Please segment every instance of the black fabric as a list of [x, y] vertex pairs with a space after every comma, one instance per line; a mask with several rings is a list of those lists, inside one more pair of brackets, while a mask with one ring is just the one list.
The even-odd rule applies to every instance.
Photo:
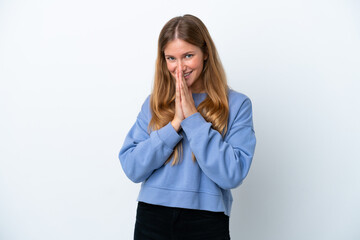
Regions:
[[222, 212], [215, 212], [199, 210], [188, 209], [168, 207], [149, 204], [140, 201], [138, 204], [137, 212], [134, 235], [134, 240], [230, 240], [229, 229], [229, 217]]

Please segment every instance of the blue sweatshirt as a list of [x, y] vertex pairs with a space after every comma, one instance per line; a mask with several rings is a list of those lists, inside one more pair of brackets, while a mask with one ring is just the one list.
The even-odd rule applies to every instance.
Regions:
[[[145, 101], [135, 123], [127, 135], [119, 155], [120, 162], [125, 173], [129, 179], [136, 183], [142, 182], [138, 200], [144, 202], [157, 205], [222, 212], [230, 216], [231, 208], [233, 199], [230, 189], [239, 186], [247, 175], [252, 161], [256, 143], [252, 118], [252, 107], [250, 99], [244, 95], [233, 90], [228, 90], [229, 108], [228, 130], [224, 137], [211, 127], [211, 123], [207, 122], [198, 112], [181, 121], [181, 131], [176, 132], [170, 123], [158, 130], [148, 133], [148, 125], [151, 118], [150, 95]], [[183, 157], [177, 165], [172, 166], [171, 162], [164, 164], [180, 140], [183, 145]], [[207, 93], [193, 93], [194, 103], [197, 107], [205, 98]], [[196, 163], [192, 159], [192, 151], [196, 158]]]

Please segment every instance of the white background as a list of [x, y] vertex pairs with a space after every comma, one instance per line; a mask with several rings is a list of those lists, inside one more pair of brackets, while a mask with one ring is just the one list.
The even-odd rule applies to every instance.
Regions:
[[126, 178], [117, 157], [125, 136], [134, 122], [143, 102], [152, 89], [158, 35], [165, 22], [175, 16], [191, 13], [201, 18], [207, 26], [216, 44], [232, 88], [249, 96], [253, 103], [255, 129], [258, 142], [251, 170], [243, 185], [233, 191], [234, 199], [230, 230], [232, 239], [261, 240], [301, 240], [305, 239], [350, 240], [360, 239], [360, 105], [360, 2], [355, 0], [317, 0], [191, 1], [134, 1], [36, 0], [32, 1], [0, 0], [0, 240], [75, 240], [132, 239], [139, 186]]

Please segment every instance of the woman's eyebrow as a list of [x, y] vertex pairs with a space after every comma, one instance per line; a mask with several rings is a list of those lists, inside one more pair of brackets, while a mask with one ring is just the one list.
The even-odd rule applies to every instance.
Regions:
[[[187, 51], [189, 52], [185, 52], [185, 53], [181, 55], [184, 56], [185, 56], [189, 54], [195, 54], [195, 51]], [[164, 54], [165, 57], [173, 57], [173, 55], [168, 54]]]

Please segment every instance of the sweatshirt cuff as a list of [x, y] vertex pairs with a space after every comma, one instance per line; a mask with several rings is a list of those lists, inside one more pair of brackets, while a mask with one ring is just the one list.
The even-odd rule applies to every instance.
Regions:
[[197, 113], [193, 114], [182, 121], [181, 126], [183, 130], [187, 133], [191, 132], [193, 130], [197, 129], [202, 125], [206, 123], [208, 123], [198, 111]]
[[171, 122], [170, 121], [167, 125], [157, 131], [158, 136], [160, 139], [160, 140], [164, 142], [167, 147], [173, 150], [174, 148], [177, 144], [182, 138], [182, 136], [178, 134], [171, 124]]

